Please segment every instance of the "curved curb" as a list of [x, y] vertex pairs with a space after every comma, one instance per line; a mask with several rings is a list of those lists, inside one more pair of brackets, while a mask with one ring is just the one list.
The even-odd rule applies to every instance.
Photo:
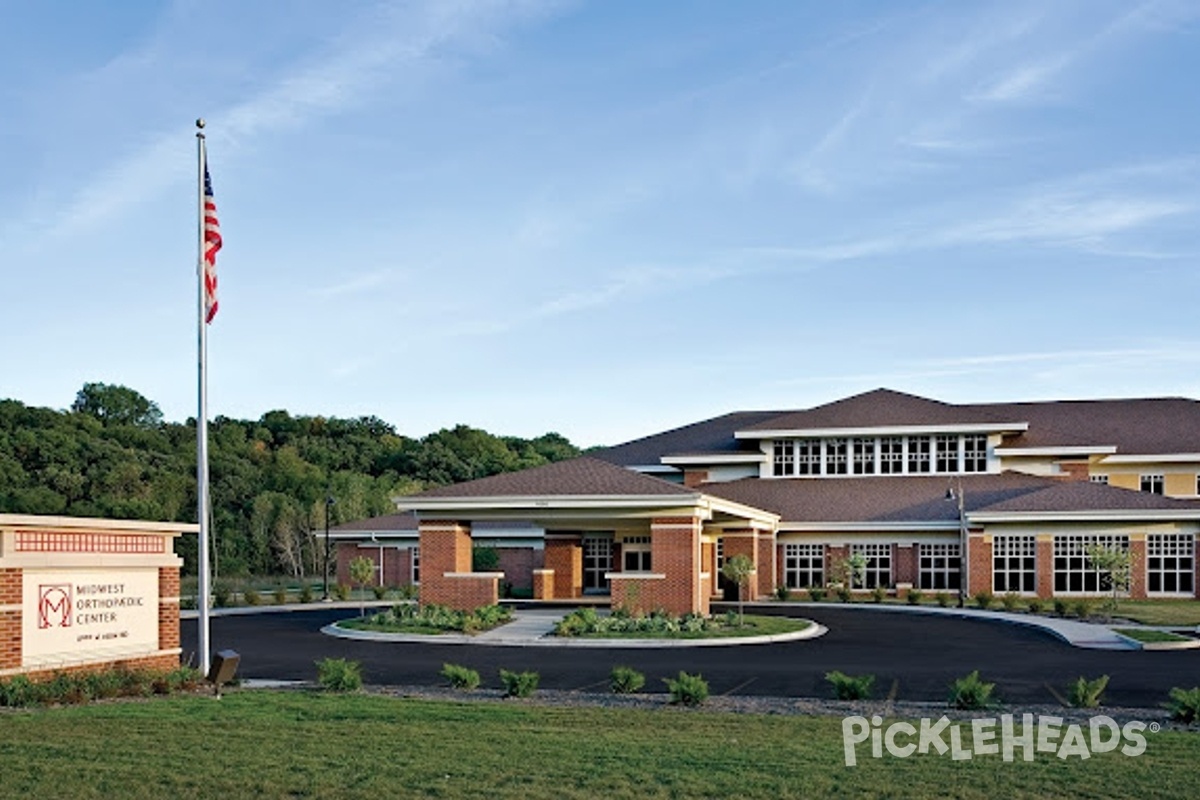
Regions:
[[1148, 651], [1174, 651], [1200, 649], [1200, 639], [1192, 639], [1185, 641], [1144, 642], [1113, 630], [1115, 635], [1130, 643], [1133, 648]]
[[811, 620], [802, 620], [810, 623], [805, 629], [791, 633], [757, 636], [712, 638], [708, 639], [671, 639], [569, 638], [544, 635], [528, 639], [487, 639], [459, 634], [427, 635], [415, 634], [393, 634], [340, 628], [335, 623], [322, 627], [320, 633], [334, 637], [364, 641], [403, 643], [470, 645], [501, 647], [571, 647], [617, 649], [637, 649], [755, 645], [806, 640], [823, 636], [829, 629]]

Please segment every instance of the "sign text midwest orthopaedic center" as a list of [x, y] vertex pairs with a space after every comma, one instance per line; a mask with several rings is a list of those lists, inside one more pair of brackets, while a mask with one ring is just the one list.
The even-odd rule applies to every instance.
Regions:
[[85, 660], [94, 657], [155, 652], [158, 646], [158, 569], [128, 568], [111, 570], [49, 571], [25, 570], [24, 581], [23, 665], [30, 666]]

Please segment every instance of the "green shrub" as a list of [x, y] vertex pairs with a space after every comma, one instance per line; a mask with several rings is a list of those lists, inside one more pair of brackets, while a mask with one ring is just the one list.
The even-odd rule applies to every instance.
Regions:
[[1092, 601], [1080, 598], [1071, 603], [1071, 611], [1075, 616], [1081, 620], [1086, 620], [1091, 616], [1092, 610]]
[[640, 671], [624, 666], [614, 666], [610, 674], [610, 687], [612, 692], [616, 694], [628, 694], [635, 693], [641, 690], [645, 683], [645, 677]]
[[1082, 676], [1068, 686], [1068, 700], [1071, 706], [1077, 708], [1095, 708], [1099, 706], [1102, 695], [1109, 681], [1109, 675], [1105, 675], [1090, 681]]
[[827, 591], [824, 587], [816, 586], [812, 586], [806, 590], [810, 601], [815, 602], [820, 602], [824, 600], [827, 595]]
[[851, 589], [848, 585], [842, 584], [837, 587], [836, 592], [839, 601], [843, 603], [849, 603], [852, 599], [852, 593]]
[[444, 663], [440, 675], [447, 680], [451, 687], [459, 690], [468, 691], [476, 689], [480, 684], [480, 676], [478, 671], [459, 665]]
[[86, 674], [83, 679], [87, 686], [87, 690], [90, 696], [95, 699], [108, 699], [120, 696], [122, 684], [120, 675], [111, 670], [103, 670]]
[[275, 604], [280, 605], [286, 604], [288, 599], [287, 589], [282, 585], [277, 585], [273, 591], [273, 599]]
[[505, 689], [505, 696], [522, 698], [529, 697], [537, 689], [540, 678], [539, 673], [532, 671], [513, 672], [505, 669], [500, 669], [500, 677]]
[[372, 591], [376, 600], [385, 600], [389, 591], [387, 586], [379, 585], [372, 585]]
[[1010, 591], [1001, 596], [1001, 602], [1005, 611], [1012, 612], [1016, 612], [1021, 601], [1021, 597], [1018, 593]]
[[877, 586], [872, 589], [871, 595], [874, 603], [882, 603], [886, 597], [887, 593], [886, 587], [881, 586]]
[[1195, 687], [1189, 690], [1177, 687], [1170, 689], [1169, 702], [1165, 705], [1170, 711], [1172, 720], [1189, 725], [1200, 719], [1200, 687]]
[[951, 606], [952, 598], [949, 592], [944, 591], [940, 591], [934, 594], [935, 600], [939, 607], [946, 608]]
[[349, 600], [351, 588], [348, 584], [336, 583], [331, 587], [331, 591], [334, 598], [339, 601], [344, 601]]
[[231, 589], [226, 583], [217, 583], [212, 588], [211, 592], [214, 606], [218, 608], [228, 607], [232, 604], [233, 594]]
[[351, 692], [358, 691], [362, 685], [361, 668], [359, 662], [343, 659], [326, 658], [316, 662], [318, 670], [318, 681], [324, 690], [332, 692]]
[[27, 707], [41, 702], [41, 694], [37, 685], [24, 675], [17, 675], [7, 681], [0, 681], [0, 706], [15, 707]]
[[692, 675], [680, 670], [677, 678], [672, 678], [663, 679], [667, 685], [671, 698], [671, 703], [689, 706], [697, 706], [702, 704], [707, 698], [709, 694], [708, 684], [700, 674]]
[[418, 598], [419, 594], [419, 588], [413, 584], [409, 583], [399, 587], [398, 592], [400, 599], [405, 600], [414, 600]]
[[977, 592], [972, 596], [977, 606], [981, 610], [987, 610], [991, 608], [994, 601], [994, 597], [990, 591], [985, 590], [983, 591]]
[[261, 598], [259, 592], [252, 588], [246, 588], [242, 594], [244, 602], [250, 606], [256, 606], [260, 604]]
[[299, 597], [300, 602], [305, 604], [312, 603], [315, 599], [313, 589], [307, 582], [302, 585]]
[[919, 605], [923, 598], [924, 594], [922, 590], [916, 587], [913, 587], [908, 590], [906, 598], [908, 605]]
[[780, 585], [775, 588], [774, 594], [776, 599], [780, 601], [788, 601], [791, 596], [791, 589], [785, 585]]
[[977, 669], [965, 677], [955, 680], [951, 686], [951, 694], [948, 702], [954, 708], [966, 710], [981, 710], [996, 707], [997, 701], [992, 697], [995, 684], [984, 682], [981, 678]]
[[1067, 601], [1057, 598], [1053, 600], [1054, 613], [1061, 617], [1065, 617], [1068, 615], [1069, 609]]
[[494, 572], [498, 571], [500, 560], [499, 552], [494, 547], [481, 546], [473, 547], [472, 556], [472, 570], [476, 572]]
[[837, 699], [850, 701], [867, 699], [870, 695], [875, 678], [872, 674], [857, 676], [849, 676], [837, 670], [826, 673], [825, 678], [832, 686]]
[[1035, 598], [1028, 599], [1026, 606], [1030, 614], [1040, 614], [1044, 609], [1044, 602], [1039, 598]]

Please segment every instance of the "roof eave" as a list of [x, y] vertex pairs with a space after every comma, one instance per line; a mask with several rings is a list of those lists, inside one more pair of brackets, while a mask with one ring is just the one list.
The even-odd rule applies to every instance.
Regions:
[[736, 431], [733, 438], [744, 440], [758, 440], [772, 438], [804, 438], [907, 435], [911, 434], [924, 435], [955, 433], [1017, 433], [1027, 431], [1030, 425], [1026, 422], [998, 423], [951, 423], [927, 425], [889, 425], [823, 428], [809, 428], [753, 429]]

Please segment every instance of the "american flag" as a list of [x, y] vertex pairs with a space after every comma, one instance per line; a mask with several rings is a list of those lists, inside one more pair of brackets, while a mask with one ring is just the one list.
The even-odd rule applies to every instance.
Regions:
[[216, 262], [216, 255], [222, 246], [222, 242], [210, 174], [205, 163], [204, 176], [204, 215], [203, 224], [204, 248], [205, 322], [210, 324], [218, 311]]

